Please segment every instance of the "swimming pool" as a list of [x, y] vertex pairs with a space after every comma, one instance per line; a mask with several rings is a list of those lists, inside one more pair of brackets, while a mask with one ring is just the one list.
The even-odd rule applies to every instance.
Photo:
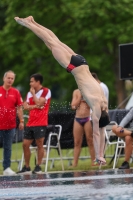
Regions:
[[132, 168], [128, 170], [105, 170], [91, 171], [87, 172], [87, 171], [80, 172], [76, 171], [77, 172], [52, 173], [33, 175], [27, 175], [21, 176], [19, 175], [10, 177], [0, 176], [0, 199], [7, 200], [7, 199], [18, 200], [80, 200], [91, 200], [89, 199], [96, 200], [128, 200], [133, 199], [133, 173]]

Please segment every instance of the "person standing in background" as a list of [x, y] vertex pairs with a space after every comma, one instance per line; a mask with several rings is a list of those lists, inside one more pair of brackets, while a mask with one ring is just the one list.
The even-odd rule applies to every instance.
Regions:
[[15, 134], [16, 126], [16, 118], [18, 115], [19, 121], [19, 129], [22, 130], [24, 129], [24, 123], [22, 105], [23, 105], [23, 101], [19, 91], [11, 86], [13, 85], [15, 78], [15, 74], [13, 71], [9, 70], [4, 74], [3, 81], [3, 86], [0, 86], [0, 137], [2, 138], [3, 144], [3, 169], [4, 167], [3, 175], [13, 175], [16, 173], [10, 168], [11, 164], [11, 160], [12, 144], [13, 139]]
[[91, 160], [91, 165], [94, 166], [95, 154], [95, 152], [93, 142], [93, 136], [91, 120], [90, 113], [90, 108], [87, 104], [83, 99], [83, 98], [79, 89], [77, 89], [73, 91], [73, 95], [71, 104], [71, 108], [76, 111], [73, 127], [74, 146], [74, 158], [73, 162], [72, 167], [76, 167], [77, 166], [79, 157], [81, 150], [83, 138], [84, 132], [85, 134], [87, 143], [90, 154]]
[[29, 112], [29, 117], [24, 132], [23, 147], [25, 162], [25, 164], [21, 171], [17, 172], [19, 174], [31, 174], [30, 161], [30, 148], [29, 148], [33, 141], [35, 140], [37, 147], [37, 154], [38, 152], [37, 159], [37, 163], [32, 173], [39, 173], [41, 172], [41, 168], [40, 166], [42, 162], [42, 160], [44, 156], [44, 149], [43, 147], [46, 130], [46, 128], [48, 124], [48, 115], [51, 97], [51, 93], [50, 89], [47, 88], [42, 86], [43, 80], [43, 76], [40, 74], [33, 74], [30, 78], [30, 90], [27, 95], [26, 100], [24, 103], [24, 110], [30, 111]]
[[105, 96], [108, 102], [109, 105], [109, 90], [106, 84], [100, 81], [97, 74], [93, 72], [91, 73], [92, 75], [100, 85], [103, 90]]

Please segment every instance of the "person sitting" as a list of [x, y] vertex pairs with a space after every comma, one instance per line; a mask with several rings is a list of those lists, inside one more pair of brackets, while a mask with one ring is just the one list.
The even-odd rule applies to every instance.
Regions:
[[[130, 158], [132, 153], [133, 135], [133, 108], [130, 109], [130, 110], [122, 120], [119, 125], [115, 125], [112, 127], [112, 131], [119, 137], [125, 140], [126, 145], [125, 148], [125, 159], [121, 166], [120, 165], [119, 169], [128, 169], [130, 168], [129, 163]], [[129, 123], [129, 128], [123, 128], [128, 125]]]

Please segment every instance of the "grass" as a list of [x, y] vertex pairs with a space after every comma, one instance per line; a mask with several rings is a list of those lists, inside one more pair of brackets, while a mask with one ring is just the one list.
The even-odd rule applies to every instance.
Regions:
[[[79, 159], [78, 165], [75, 169], [74, 167], [73, 170], [85, 170], [98, 170], [99, 168], [98, 166], [94, 167], [91, 167], [91, 163], [90, 159]], [[17, 161], [17, 160], [21, 160], [23, 150], [22, 149], [22, 143], [20, 142], [21, 143], [16, 143], [12, 145], [12, 158], [10, 159]], [[113, 161], [111, 165], [108, 164], [110, 162], [111, 158], [108, 158], [109, 155], [113, 155], [115, 150], [114, 149], [113, 144], [106, 152], [106, 157], [107, 165], [106, 166], [102, 166], [101, 170], [107, 169], [111, 169], [113, 166]], [[53, 171], [57, 172], [58, 171], [62, 171], [60, 160], [55, 160], [54, 163], [54, 167], [52, 168], [50, 167], [51, 163], [51, 161], [49, 161], [48, 168], [48, 172], [53, 172]], [[62, 153], [63, 157], [68, 157], [68, 151], [69, 153], [69, 157], [73, 158], [73, 151], [69, 149], [64, 149], [66, 150], [62, 150]], [[69, 165], [72, 160], [63, 160], [65, 171], [72, 171], [72, 169], [69, 169]], [[85, 156], [90, 156], [87, 147], [83, 147], [81, 151], [80, 157]], [[0, 168], [0, 175], [4, 174], [3, 173], [2, 160], [3, 156], [3, 148], [0, 148], [0, 156], [1, 154], [0, 161], [1, 161]], [[59, 158], [57, 151], [57, 150], [52, 149], [50, 152], [50, 158]], [[36, 155], [32, 154], [31, 155], [30, 163], [31, 169], [34, 169], [35, 163], [35, 156]], [[18, 163], [16, 162], [12, 162], [11, 165], [12, 170], [16, 171], [17, 173], [18, 169]], [[121, 157], [118, 162], [116, 167], [120, 166], [123, 161], [124, 161], [124, 157]], [[43, 163], [42, 168], [43, 172], [45, 167], [45, 166]]]

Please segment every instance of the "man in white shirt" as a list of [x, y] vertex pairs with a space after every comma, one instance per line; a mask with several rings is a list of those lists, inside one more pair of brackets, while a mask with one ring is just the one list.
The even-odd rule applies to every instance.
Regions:
[[100, 81], [96, 73], [91, 73], [94, 78], [95, 78], [102, 88], [105, 96], [109, 104], [109, 90], [106, 84]]

